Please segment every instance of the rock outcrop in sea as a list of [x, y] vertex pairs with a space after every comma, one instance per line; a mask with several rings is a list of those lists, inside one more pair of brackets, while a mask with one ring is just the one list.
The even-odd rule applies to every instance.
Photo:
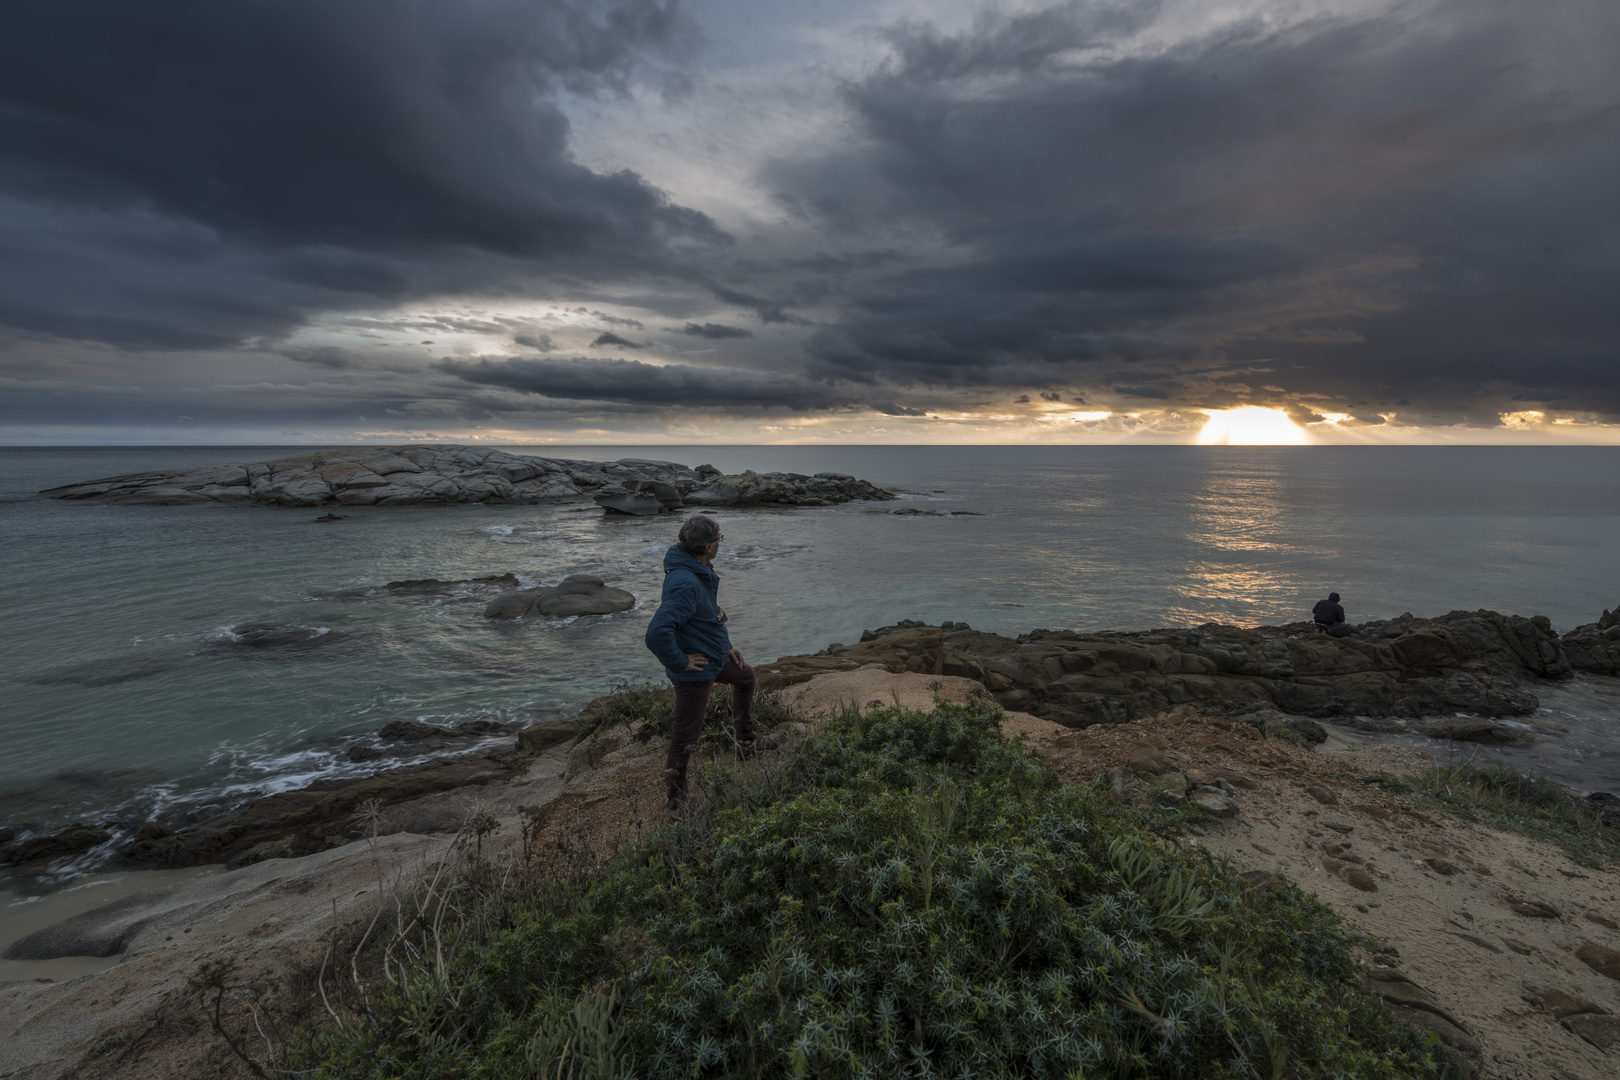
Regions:
[[582, 501], [590, 497], [607, 509], [638, 515], [680, 510], [685, 507], [786, 506], [828, 506], [856, 500], [890, 500], [894, 493], [844, 474], [744, 473], [728, 477], [709, 464], [694, 469], [674, 462], [629, 458], [608, 462], [545, 458], [461, 445], [409, 445], [396, 447], [319, 451], [249, 465], [127, 474], [41, 491], [46, 497], [128, 505], [182, 505], [214, 502], [309, 507], [335, 505], [422, 505], [476, 502], [525, 505]]

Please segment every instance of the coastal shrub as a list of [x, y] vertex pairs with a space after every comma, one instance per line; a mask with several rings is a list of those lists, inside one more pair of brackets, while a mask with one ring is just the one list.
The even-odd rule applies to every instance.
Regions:
[[[621, 725], [629, 729], [638, 741], [647, 742], [654, 738], [668, 737], [672, 730], [674, 713], [674, 692], [668, 685], [623, 683], [616, 687], [609, 695], [593, 700], [579, 716], [581, 727], [574, 739], [575, 744], [602, 730]], [[705, 716], [705, 734], [730, 732], [732, 722], [730, 686], [716, 683]], [[795, 719], [781, 704], [777, 694], [756, 694], [754, 705], [755, 730], [766, 732]]]
[[1458, 764], [1430, 769], [1409, 780], [1416, 792], [1436, 806], [1464, 819], [1556, 843], [1577, 863], [1593, 868], [1620, 862], [1620, 830], [1604, 827], [1597, 811], [1574, 796], [1568, 789], [1542, 775], [1526, 774], [1503, 762], [1483, 767], [1472, 764]]
[[303, 1068], [331, 1078], [887, 1077], [1419, 1077], [1447, 1075], [1435, 1042], [1389, 1022], [1358, 988], [1353, 936], [1328, 909], [1278, 877], [1252, 884], [1209, 857], [1143, 831], [1138, 814], [1102, 793], [1067, 784], [1018, 745], [1001, 739], [994, 708], [942, 704], [930, 713], [883, 710], [835, 719], [776, 759], [718, 771], [701, 800], [591, 877], [555, 880], [530, 896], [510, 898], [452, 958], [447, 973], [429, 967], [387, 989], [367, 1015], [310, 1039]]

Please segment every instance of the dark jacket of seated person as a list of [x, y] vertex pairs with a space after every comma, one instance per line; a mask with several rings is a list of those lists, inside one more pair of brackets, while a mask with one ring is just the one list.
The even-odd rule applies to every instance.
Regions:
[[1346, 636], [1352, 632], [1350, 625], [1346, 623], [1344, 610], [1339, 601], [1339, 593], [1330, 593], [1327, 599], [1318, 601], [1313, 608], [1312, 616], [1317, 625], [1331, 635], [1337, 637]]

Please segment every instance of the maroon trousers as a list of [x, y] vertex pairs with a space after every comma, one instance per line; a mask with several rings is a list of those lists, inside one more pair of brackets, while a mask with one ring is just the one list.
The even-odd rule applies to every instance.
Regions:
[[686, 771], [691, 748], [699, 741], [714, 682], [732, 685], [732, 711], [737, 739], [744, 742], [753, 739], [753, 701], [756, 681], [754, 669], [746, 663], [739, 663], [728, 657], [720, 673], [713, 680], [695, 681], [672, 681], [675, 692], [675, 711], [670, 745], [665, 764], [668, 797], [673, 800], [686, 794]]

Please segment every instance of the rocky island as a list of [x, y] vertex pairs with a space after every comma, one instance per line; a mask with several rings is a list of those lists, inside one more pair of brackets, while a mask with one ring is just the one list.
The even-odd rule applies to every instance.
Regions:
[[691, 468], [674, 462], [629, 458], [606, 462], [538, 457], [463, 445], [414, 444], [394, 447], [318, 451], [257, 463], [187, 470], [163, 470], [123, 475], [48, 489], [40, 493], [50, 498], [123, 505], [250, 504], [303, 507], [434, 505], [465, 503], [526, 505], [594, 501], [609, 511], [641, 515], [697, 508], [762, 506], [811, 507], [895, 499], [895, 493], [846, 474], [744, 473], [728, 476], [710, 464]]

